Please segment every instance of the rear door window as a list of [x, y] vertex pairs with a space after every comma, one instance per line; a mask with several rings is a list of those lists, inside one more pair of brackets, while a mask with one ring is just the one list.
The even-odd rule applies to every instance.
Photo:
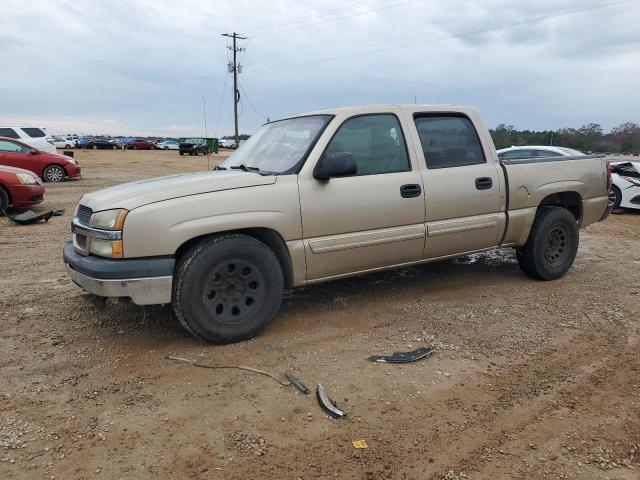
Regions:
[[22, 128], [22, 129], [26, 134], [32, 138], [41, 138], [46, 136], [45, 132], [42, 130], [38, 128], [26, 127], [28, 128]]
[[21, 137], [18, 134], [14, 129], [10, 128], [0, 128], [0, 137], [14, 138], [17, 139]]
[[558, 157], [563, 155], [559, 153], [554, 151], [546, 150], [536, 150], [536, 157]]
[[483, 149], [474, 126], [470, 120], [465, 116], [449, 114], [425, 115], [417, 114], [415, 118], [415, 123], [428, 169], [446, 168], [480, 164], [486, 163]]

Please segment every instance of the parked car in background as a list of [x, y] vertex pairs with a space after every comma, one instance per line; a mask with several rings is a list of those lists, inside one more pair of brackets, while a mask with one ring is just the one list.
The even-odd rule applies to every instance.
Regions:
[[135, 139], [127, 144], [125, 144], [125, 148], [135, 150], [151, 150], [157, 147], [151, 142], [147, 140], [141, 139]]
[[18, 140], [0, 137], [0, 165], [14, 167], [29, 170], [45, 181], [52, 182], [58, 182], [68, 178], [81, 178], [81, 169], [76, 160], [70, 157], [54, 153], [45, 152]]
[[109, 141], [113, 146], [114, 144], [115, 148], [122, 149], [123, 147], [123, 142], [121, 139], [117, 138], [118, 139], [110, 139]]
[[613, 184], [610, 195], [610, 202], [614, 208], [640, 209], [640, 162], [612, 162], [612, 178]]
[[113, 144], [110, 140], [106, 139], [97, 139], [93, 139], [88, 141], [83, 145], [83, 148], [88, 149], [116, 149], [117, 145]]
[[44, 187], [40, 179], [31, 172], [23, 169], [7, 166], [0, 166], [0, 215], [3, 215], [9, 206], [18, 207], [26, 207], [35, 205], [41, 203], [44, 197]]
[[53, 145], [57, 148], [68, 148], [66, 149], [74, 148], [76, 145], [76, 140], [75, 140], [71, 138], [67, 138], [58, 136], [54, 136], [52, 139]]
[[209, 150], [205, 139], [201, 138], [191, 138], [179, 143], [179, 154], [182, 155], [188, 154], [189, 155], [197, 155], [201, 154], [206, 155]]
[[15, 139], [19, 140], [42, 151], [52, 153], [56, 153], [56, 148], [51, 141], [47, 138], [46, 134], [42, 128], [34, 127], [5, 126], [0, 128], [0, 137]]
[[497, 151], [499, 159], [519, 159], [532, 158], [570, 156], [578, 156], [585, 155], [584, 153], [578, 150], [564, 147], [546, 146], [514, 146], [503, 149]]
[[235, 148], [235, 139], [223, 138], [218, 141], [219, 147], [226, 148]]
[[166, 140], [159, 142], [155, 145], [158, 149], [171, 150], [179, 150], [179, 142], [174, 140]]

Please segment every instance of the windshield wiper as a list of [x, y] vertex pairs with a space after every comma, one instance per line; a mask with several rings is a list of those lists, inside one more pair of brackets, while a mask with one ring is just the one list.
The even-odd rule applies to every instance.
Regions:
[[231, 166], [228, 168], [233, 169], [237, 169], [242, 170], [246, 172], [257, 172], [261, 170], [257, 167], [253, 167], [247, 166], [244, 164], [240, 164], [238, 165]]
[[226, 167], [218, 166], [216, 166], [212, 169], [215, 170], [226, 170]]

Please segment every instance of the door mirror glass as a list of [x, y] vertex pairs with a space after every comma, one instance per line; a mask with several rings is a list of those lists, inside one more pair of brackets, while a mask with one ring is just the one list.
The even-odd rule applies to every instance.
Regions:
[[32, 155], [38, 155], [40, 152], [38, 150], [32, 149], [30, 151], [29, 149], [29, 154]]
[[356, 175], [358, 170], [356, 162], [352, 153], [348, 152], [336, 152], [323, 156], [314, 171], [314, 178], [321, 180], [329, 180], [330, 178]]

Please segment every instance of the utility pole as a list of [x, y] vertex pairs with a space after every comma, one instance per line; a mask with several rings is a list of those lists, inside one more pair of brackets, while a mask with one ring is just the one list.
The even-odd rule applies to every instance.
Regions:
[[237, 62], [237, 53], [246, 50], [243, 48], [237, 48], [237, 40], [239, 39], [243, 40], [248, 38], [239, 35], [235, 31], [231, 34], [222, 34], [222, 36], [228, 37], [233, 39], [232, 47], [228, 47], [233, 53], [233, 63], [229, 65], [229, 71], [233, 73], [234, 86], [233, 93], [234, 114], [235, 136], [235, 144], [237, 149], [239, 146], [238, 112], [237, 108], [240, 97], [238, 89], [237, 75], [241, 71], [241, 67]]

